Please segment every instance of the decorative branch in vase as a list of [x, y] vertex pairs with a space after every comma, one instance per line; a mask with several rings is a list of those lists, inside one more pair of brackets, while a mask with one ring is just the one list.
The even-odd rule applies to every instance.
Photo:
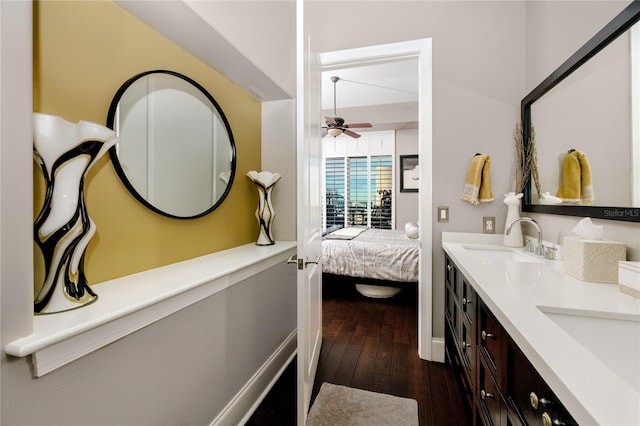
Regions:
[[531, 178], [532, 178], [538, 194], [540, 197], [540, 187], [537, 168], [537, 157], [535, 141], [535, 129], [531, 126], [531, 136], [528, 144], [525, 147], [522, 125], [518, 123], [514, 132], [516, 161], [515, 166], [515, 193], [519, 193], [523, 191]]

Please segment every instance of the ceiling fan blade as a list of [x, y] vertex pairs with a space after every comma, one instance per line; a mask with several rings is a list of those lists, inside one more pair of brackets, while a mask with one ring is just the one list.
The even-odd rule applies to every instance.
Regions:
[[321, 138], [325, 138], [323, 137], [327, 136], [328, 132], [329, 131], [325, 130], [322, 132]]
[[359, 138], [362, 136], [359, 134], [354, 132], [347, 129], [344, 129], [344, 134], [345, 134], [353, 138]]
[[373, 124], [369, 123], [351, 123], [349, 124], [345, 124], [344, 127], [353, 128], [371, 128]]

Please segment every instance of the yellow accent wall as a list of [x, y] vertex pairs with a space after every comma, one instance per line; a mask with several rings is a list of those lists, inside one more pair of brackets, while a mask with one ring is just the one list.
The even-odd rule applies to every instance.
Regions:
[[[201, 218], [185, 220], [165, 217], [151, 211], [135, 200], [118, 178], [108, 156], [103, 157], [88, 173], [85, 184], [85, 194], [88, 212], [98, 228], [85, 254], [85, 271], [90, 284], [97, 283], [252, 242], [257, 238], [258, 228], [254, 213], [257, 206], [256, 190], [245, 174], [250, 170], [260, 170], [261, 146], [261, 104], [220, 74], [112, 2], [106, 1], [36, 1], [34, 5], [34, 111], [57, 115], [73, 122], [84, 120], [105, 123], [110, 102], [118, 89], [127, 79], [143, 71], [161, 69], [176, 71], [197, 81], [216, 99], [228, 119], [235, 139], [237, 151], [237, 165], [235, 181], [225, 201], [213, 212]], [[42, 206], [44, 185], [41, 171], [34, 161], [34, 218]], [[41, 285], [44, 271], [41, 253], [34, 243], [36, 291]]]

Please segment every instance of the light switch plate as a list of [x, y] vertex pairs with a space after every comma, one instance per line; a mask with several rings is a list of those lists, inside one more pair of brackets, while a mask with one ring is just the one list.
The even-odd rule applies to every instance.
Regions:
[[449, 207], [447, 206], [438, 206], [437, 209], [437, 217], [438, 222], [449, 222]]

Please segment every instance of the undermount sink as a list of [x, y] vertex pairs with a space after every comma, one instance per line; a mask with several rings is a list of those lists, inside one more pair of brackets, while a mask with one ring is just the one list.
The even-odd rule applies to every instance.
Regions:
[[463, 245], [464, 249], [487, 260], [503, 262], [511, 261], [515, 262], [536, 263], [542, 263], [542, 261], [532, 255], [529, 255], [511, 248], [497, 245], [493, 246], [487, 245]]
[[576, 311], [538, 306], [537, 308], [593, 355], [601, 361], [623, 380], [640, 393], [640, 338], [640, 317], [626, 318], [608, 318], [605, 313], [601, 315]]

